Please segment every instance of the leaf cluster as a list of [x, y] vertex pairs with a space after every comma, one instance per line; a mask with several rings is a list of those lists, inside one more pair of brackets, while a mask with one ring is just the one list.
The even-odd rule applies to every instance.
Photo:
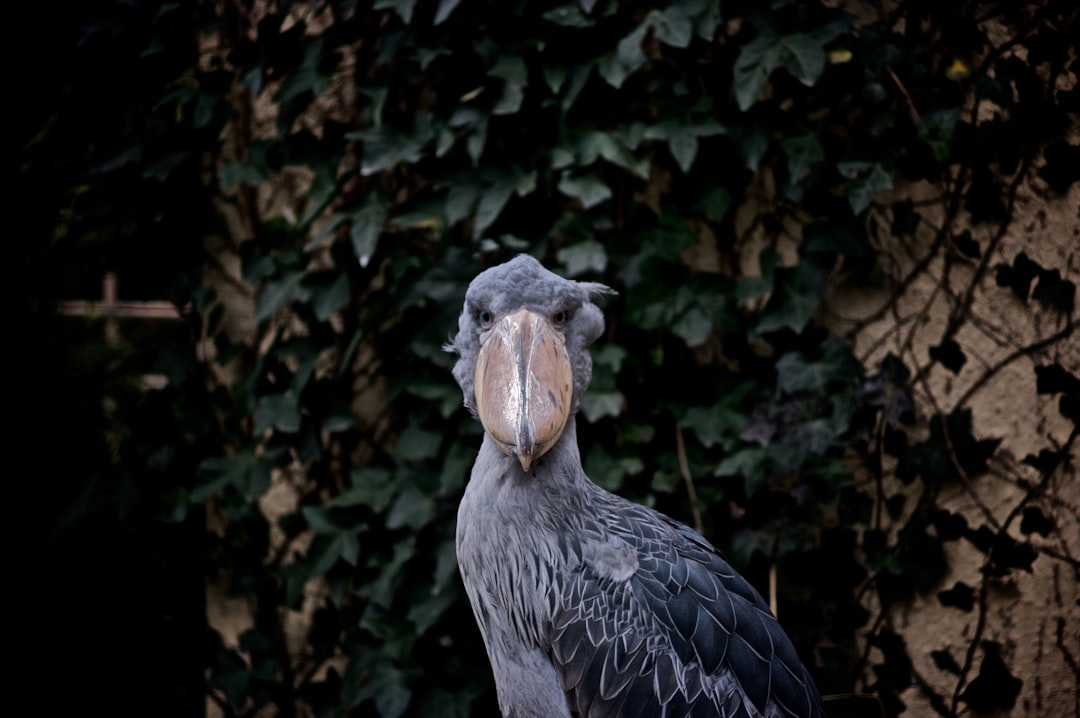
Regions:
[[[73, 258], [140, 247], [119, 266], [146, 272], [137, 258], [154, 254], [152, 285], [190, 308], [187, 346], [158, 356], [171, 384], [124, 421], [164, 412], [168, 424], [123, 436], [113, 465], [133, 474], [147, 466], [167, 478], [138, 496], [154, 504], [155, 531], [186, 526], [198, 572], [251, 610], [238, 636], [210, 629], [194, 660], [206, 670], [206, 693], [224, 714], [440, 716], [493, 714], [496, 704], [485, 656], [456, 575], [454, 516], [481, 433], [463, 407], [442, 344], [454, 329], [467, 282], [481, 269], [527, 250], [566, 276], [605, 282], [620, 292], [604, 307], [609, 329], [594, 349], [594, 381], [582, 401], [581, 444], [586, 470], [598, 484], [694, 522], [762, 589], [771, 564], [781, 567], [780, 614], [826, 694], [876, 693], [890, 716], [902, 710], [899, 694], [917, 679], [902, 639], [882, 622], [888, 608], [921, 593], [964, 611], [986, 600], [987, 584], [942, 589], [948, 541], [967, 541], [986, 556], [985, 581], [1026, 570], [1040, 557], [1027, 537], [1054, 531], [1032, 491], [1016, 536], [991, 522], [976, 527], [937, 506], [942, 491], [979, 481], [993, 462], [1000, 442], [980, 437], [967, 406], [917, 416], [915, 396], [923, 371], [895, 355], [869, 371], [821, 320], [829, 286], [882, 286], [882, 258], [929, 221], [912, 202], [884, 203], [882, 191], [917, 180], [942, 187], [951, 207], [983, 223], [1010, 216], [1014, 180], [1042, 156], [1038, 177], [1057, 194], [1077, 181], [1060, 138], [1075, 119], [1077, 89], [1060, 90], [1075, 11], [1057, 1], [1023, 12], [977, 2], [978, 13], [903, 1], [871, 22], [821, 3], [587, 0], [559, 4], [473, 0], [330, 0], [119, 8], [80, 24], [87, 72], [109, 67], [115, 53], [133, 64], [139, 81], [88, 114], [95, 129], [52, 128], [26, 161], [39, 169], [68, 137], [92, 157], [66, 176], [71, 210], [52, 231], [71, 237]], [[942, 714], [1010, 707], [1019, 689], [996, 643], [984, 641], [980, 673], [944, 652], [934, 664], [958, 678], [955, 697], [934, 696]], [[997, 285], [1072, 322], [1076, 284], [1021, 254], [995, 268]], [[1060, 414], [1076, 423], [1079, 382], [1069, 366], [1039, 366], [1039, 392], [1060, 396]], [[954, 261], [983, 262], [993, 251], [968, 236], [941, 236], [938, 247]], [[992, 13], [1030, 54], [1028, 63], [994, 45], [979, 17]], [[953, 331], [930, 351], [929, 360], [956, 374], [967, 359]], [[1067, 447], [1048, 446], [1026, 460], [1045, 480], [1067, 463]], [[237, 286], [250, 299], [252, 326], [246, 334], [231, 324]], [[231, 275], [219, 264], [232, 252], [241, 268]]]

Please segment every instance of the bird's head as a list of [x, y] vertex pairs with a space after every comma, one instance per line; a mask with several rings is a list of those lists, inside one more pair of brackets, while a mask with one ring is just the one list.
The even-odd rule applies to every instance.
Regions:
[[452, 372], [463, 390], [465, 406], [480, 420], [486, 432], [503, 452], [516, 457], [525, 471], [558, 441], [591, 378], [592, 365], [588, 347], [603, 332], [604, 322], [600, 309], [589, 300], [594, 295], [614, 292], [602, 284], [567, 280], [545, 269], [537, 260], [524, 254], [479, 274], [469, 285], [457, 335], [444, 348], [460, 356]]

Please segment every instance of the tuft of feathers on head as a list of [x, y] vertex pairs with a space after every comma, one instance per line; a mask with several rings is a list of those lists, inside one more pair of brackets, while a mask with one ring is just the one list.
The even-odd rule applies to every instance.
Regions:
[[443, 346], [446, 351], [457, 354], [459, 358], [453, 369], [453, 374], [463, 391], [465, 405], [475, 416], [474, 371], [480, 348], [479, 314], [487, 311], [496, 319], [523, 307], [548, 316], [560, 311], [569, 311], [570, 318], [566, 325], [566, 345], [574, 370], [574, 386], [572, 410], [576, 410], [580, 396], [591, 379], [592, 363], [588, 348], [604, 331], [604, 320], [600, 309], [591, 301], [593, 297], [617, 293], [602, 283], [568, 280], [548, 270], [535, 258], [522, 254], [506, 262], [483, 271], [472, 280], [466, 293], [465, 304], [458, 323], [458, 333]]

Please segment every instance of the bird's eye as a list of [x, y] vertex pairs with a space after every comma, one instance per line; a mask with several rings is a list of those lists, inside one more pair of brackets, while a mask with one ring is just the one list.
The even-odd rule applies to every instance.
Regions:
[[569, 317], [569, 313], [566, 311], [559, 311], [554, 314], [552, 318], [553, 323], [559, 326], [564, 325], [568, 321]]
[[491, 325], [493, 321], [493, 316], [490, 311], [485, 310], [481, 310], [478, 314], [478, 319], [480, 323], [483, 327], [487, 327]]

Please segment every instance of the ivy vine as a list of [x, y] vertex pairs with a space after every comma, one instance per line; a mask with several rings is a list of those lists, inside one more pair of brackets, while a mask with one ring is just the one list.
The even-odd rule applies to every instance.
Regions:
[[[1012, 710], [1031, 674], [986, 627], [1001, 585], [1047, 561], [1075, 586], [1077, 500], [1063, 489], [1074, 477], [1080, 406], [1080, 367], [1075, 350], [1076, 259], [1014, 248], [1015, 219], [1023, 202], [1061, 203], [1077, 196], [1078, 98], [1074, 3], [854, 3], [579, 0], [562, 4], [473, 0], [278, 0], [262, 3], [203, 0], [187, 3], [93, 2], [65, 20], [56, 40], [73, 69], [70, 78], [40, 73], [60, 88], [20, 136], [23, 192], [45, 210], [29, 234], [27, 285], [45, 276], [25, 305], [48, 351], [72, 341], [52, 309], [97, 270], [118, 270], [135, 288], [183, 307], [183, 329], [163, 344], [125, 339], [102, 348], [94, 323], [63, 372], [85, 391], [76, 416], [100, 419], [80, 450], [51, 460], [58, 475], [91, 465], [101, 478], [82, 494], [67, 486], [76, 526], [94, 526], [106, 496], [120, 545], [147, 536], [139, 561], [161, 564], [160, 586], [184, 585], [186, 602], [151, 599], [192, 629], [162, 635], [160, 646], [183, 646], [184, 679], [142, 678], [155, 708], [168, 689], [194, 712], [210, 705], [223, 716], [493, 716], [497, 703], [483, 650], [456, 573], [453, 517], [480, 439], [441, 351], [470, 279], [482, 268], [527, 251], [564, 275], [612, 285], [579, 434], [586, 471], [597, 483], [699, 526], [762, 591], [779, 575], [779, 613], [836, 715], [901, 715], [914, 695], [940, 716]], [[985, 389], [1021, 366], [1048, 412], [1029, 453], [1015, 458], [980, 428], [974, 405]], [[964, 647], [934, 649], [931, 669], [911, 654], [894, 610], [925, 598], [976, 617]], [[1037, 330], [986, 361], [972, 353], [971, 330], [994, 334], [979, 309], [987, 297], [1038, 318]], [[1067, 604], [1047, 649], [1080, 675]], [[224, 604], [244, 607], [235, 637], [201, 606], [204, 580]], [[167, 376], [167, 387], [145, 393], [110, 381], [151, 370]], [[845, 290], [884, 298], [857, 319], [847, 319]], [[978, 578], [954, 578], [959, 547], [978, 555]], [[989, 481], [1010, 484], [1007, 505], [986, 503]], [[77, 529], [58, 538], [51, 566], [84, 534]], [[927, 317], [941, 318], [931, 344], [922, 344]], [[965, 373], [963, 393], [942, 387]], [[110, 380], [87, 384], [87, 366]], [[958, 491], [973, 511], [954, 508]]]

